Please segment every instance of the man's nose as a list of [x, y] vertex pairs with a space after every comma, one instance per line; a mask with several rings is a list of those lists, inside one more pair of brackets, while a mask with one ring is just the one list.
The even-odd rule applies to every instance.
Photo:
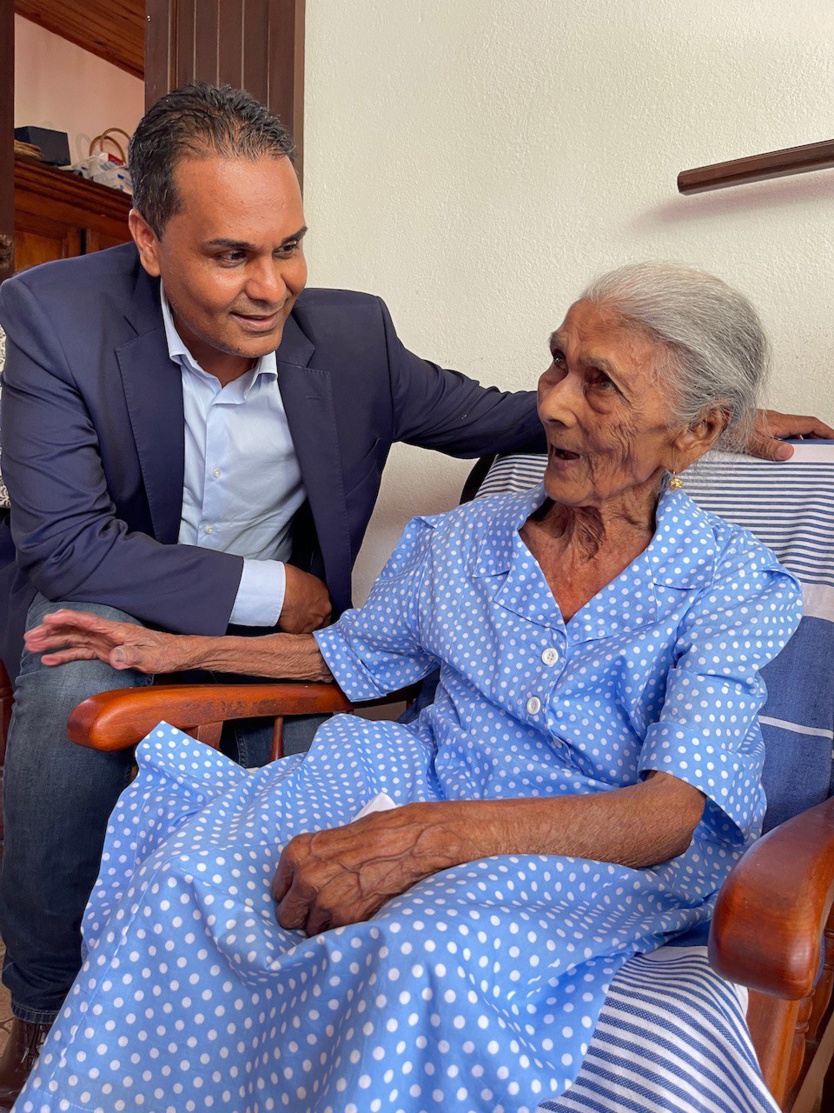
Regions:
[[251, 300], [275, 306], [284, 301], [288, 288], [282, 272], [281, 260], [271, 258], [260, 261], [250, 272], [247, 279], [246, 292]]

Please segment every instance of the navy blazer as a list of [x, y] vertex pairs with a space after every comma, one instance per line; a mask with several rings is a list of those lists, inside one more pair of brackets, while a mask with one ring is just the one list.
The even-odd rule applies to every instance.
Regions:
[[[5, 282], [0, 288], [0, 322], [8, 335], [2, 410], [3, 473], [12, 497], [11, 531], [17, 561], [0, 572], [0, 621], [5, 617], [3, 655], [10, 672], [16, 672], [26, 611], [36, 590], [53, 600], [102, 602], [124, 610], [146, 624], [178, 632], [213, 635], [225, 632], [242, 573], [242, 557], [177, 543], [182, 505], [184, 434], [181, 370], [169, 357], [160, 306], [159, 283], [144, 272], [133, 244], [38, 267]], [[326, 579], [337, 614], [349, 606], [351, 571], [377, 497], [382, 471], [392, 443], [402, 441], [464, 457], [543, 447], [533, 393], [506, 394], [415, 357], [398, 340], [385, 304], [376, 297], [355, 292], [309, 289], [301, 294], [287, 322], [277, 356], [279, 385], [308, 497], [294, 524], [294, 561]], [[10, 541], [0, 533], [0, 553]]]

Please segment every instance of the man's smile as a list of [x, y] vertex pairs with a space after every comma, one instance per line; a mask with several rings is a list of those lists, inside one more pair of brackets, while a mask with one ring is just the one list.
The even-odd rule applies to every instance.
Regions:
[[272, 331], [282, 320], [282, 314], [283, 306], [271, 313], [266, 314], [260, 313], [246, 313], [239, 311], [232, 311], [231, 316], [247, 331], [258, 333], [264, 333]]

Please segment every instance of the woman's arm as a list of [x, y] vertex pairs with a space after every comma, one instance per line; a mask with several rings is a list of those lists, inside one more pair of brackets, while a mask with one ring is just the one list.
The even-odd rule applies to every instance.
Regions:
[[375, 813], [344, 827], [294, 837], [284, 850], [272, 885], [279, 923], [286, 928], [303, 928], [309, 935], [371, 917], [385, 902], [438, 871], [485, 857], [513, 854], [569, 856], [616, 863], [635, 868], [651, 866], [680, 855], [688, 848], [704, 807], [704, 794], [682, 781], [662, 773], [652, 773], [638, 785], [582, 796], [490, 801], [456, 801], [410, 804], [391, 811]]
[[144, 673], [161, 674], [197, 668], [291, 680], [330, 681], [332, 677], [313, 637], [307, 634], [275, 634], [252, 638], [175, 635], [128, 623], [115, 622], [84, 612], [61, 610], [47, 615], [41, 624], [26, 632], [25, 641], [28, 651], [43, 654], [44, 665], [58, 665], [77, 660], [99, 659], [120, 670], [132, 668]]

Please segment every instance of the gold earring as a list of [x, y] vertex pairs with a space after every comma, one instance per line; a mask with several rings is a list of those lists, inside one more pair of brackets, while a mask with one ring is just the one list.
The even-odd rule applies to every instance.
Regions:
[[668, 485], [671, 490], [680, 490], [684, 488], [684, 481], [674, 470], [668, 484]]

